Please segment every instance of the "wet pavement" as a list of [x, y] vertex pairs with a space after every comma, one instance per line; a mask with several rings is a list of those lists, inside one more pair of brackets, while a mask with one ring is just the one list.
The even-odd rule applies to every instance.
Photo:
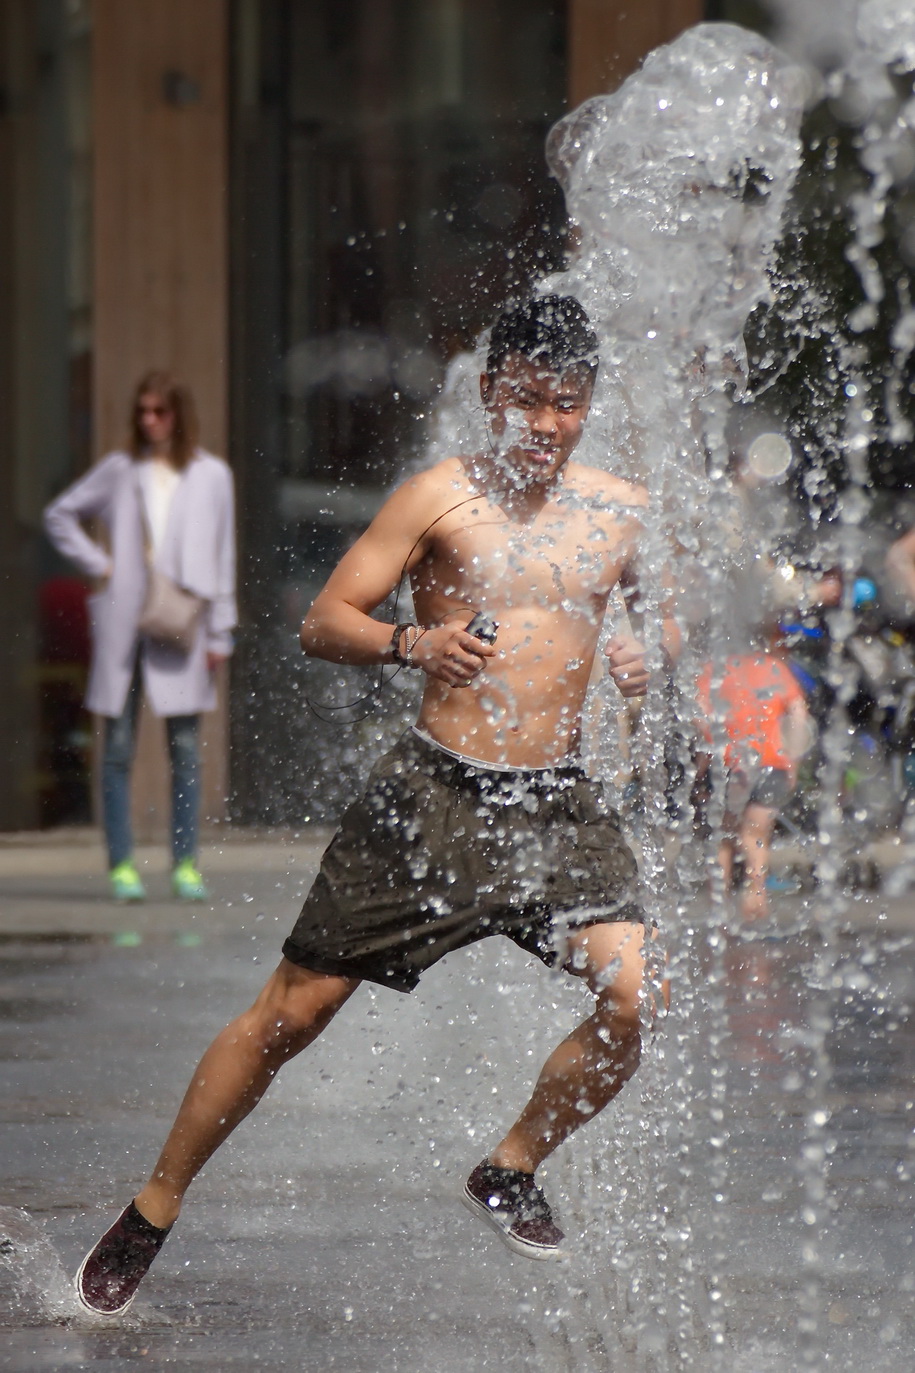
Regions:
[[[671, 920], [674, 1009], [634, 1085], [551, 1162], [543, 1178], [578, 1252], [567, 1264], [538, 1264], [509, 1253], [456, 1203], [463, 1178], [523, 1102], [536, 1065], [587, 1006], [587, 997], [501, 940], [449, 957], [411, 998], [362, 988], [312, 1051], [285, 1069], [263, 1103], [204, 1171], [127, 1324], [100, 1330], [51, 1319], [41, 1304], [42, 1258], [29, 1286], [0, 1264], [0, 1368], [21, 1373], [79, 1369], [344, 1370], [348, 1373], [515, 1373], [651, 1373], [691, 1367], [750, 1373], [792, 1373], [805, 1367], [895, 1373], [915, 1367], [915, 1262], [912, 1251], [915, 1089], [913, 901], [859, 895], [834, 926], [801, 898], [785, 899], [766, 930], [709, 940], [702, 904]], [[136, 1189], [150, 1165], [195, 1061], [213, 1033], [254, 995], [273, 962], [319, 851], [318, 839], [212, 856], [213, 908], [182, 908], [165, 899], [165, 872], [152, 871], [150, 903], [138, 910], [108, 904], [89, 863], [0, 860], [1, 1222], [20, 1207], [45, 1229], [68, 1271]]]

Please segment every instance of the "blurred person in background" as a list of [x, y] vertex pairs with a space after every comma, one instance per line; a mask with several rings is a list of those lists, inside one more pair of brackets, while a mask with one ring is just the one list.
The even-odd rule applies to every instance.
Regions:
[[885, 568], [894, 589], [904, 595], [909, 604], [908, 609], [915, 605], [915, 527], [909, 529], [891, 544], [885, 556]]
[[[813, 727], [802, 691], [787, 664], [777, 654], [762, 649], [729, 655], [721, 666], [708, 662], [699, 678], [697, 698], [706, 718], [722, 722], [727, 740], [724, 757], [726, 778], [725, 812], [719, 858], [728, 891], [732, 887], [735, 849], [744, 866], [744, 887], [740, 905], [742, 916], [752, 920], [768, 914], [767, 884], [773, 831], [779, 812], [795, 790], [798, 759], [811, 747]], [[707, 724], [702, 727], [707, 741], [712, 743], [712, 731]]]
[[[45, 529], [55, 548], [97, 584], [89, 602], [92, 630], [92, 652], [86, 707], [104, 718], [102, 806], [112, 894], [118, 900], [142, 900], [146, 894], [134, 861], [130, 809], [130, 777], [141, 694], [154, 714], [165, 719], [172, 780], [171, 848], [173, 893], [181, 899], [202, 901], [208, 896], [197, 863], [200, 786], [199, 726], [201, 713], [216, 708], [216, 670], [231, 654], [236, 621], [234, 499], [232, 475], [225, 461], [199, 447], [196, 411], [190, 390], [165, 371], [150, 371], [135, 386], [125, 447], [109, 454], [46, 508]], [[151, 587], [163, 583], [192, 615], [182, 642], [145, 631]]]

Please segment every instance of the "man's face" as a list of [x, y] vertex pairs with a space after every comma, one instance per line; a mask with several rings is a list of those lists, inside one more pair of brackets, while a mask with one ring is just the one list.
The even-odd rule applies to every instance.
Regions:
[[573, 367], [561, 375], [549, 370], [547, 366], [516, 353], [508, 355], [496, 374], [481, 376], [481, 393], [498, 455], [526, 482], [542, 484], [551, 482], [566, 464], [580, 439], [591, 401], [592, 377], [584, 366]]

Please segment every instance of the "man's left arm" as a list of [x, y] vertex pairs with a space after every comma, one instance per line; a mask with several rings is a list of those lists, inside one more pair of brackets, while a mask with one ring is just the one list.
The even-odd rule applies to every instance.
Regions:
[[[635, 553], [624, 566], [620, 578], [620, 587], [624, 598], [632, 632], [614, 635], [605, 646], [609, 673], [624, 697], [640, 697], [647, 693], [650, 675], [646, 662], [647, 650], [644, 643], [644, 603], [641, 589], [637, 559]], [[682, 636], [673, 612], [673, 579], [668, 567], [662, 571], [661, 628], [659, 646], [665, 667], [669, 669], [677, 661], [682, 645]]]

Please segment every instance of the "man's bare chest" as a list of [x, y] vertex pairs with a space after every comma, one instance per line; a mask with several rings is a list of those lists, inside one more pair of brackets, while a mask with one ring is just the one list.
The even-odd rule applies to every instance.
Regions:
[[558, 518], [537, 520], [526, 523], [494, 519], [457, 526], [443, 532], [437, 543], [435, 562], [437, 588], [481, 604], [495, 600], [506, 606], [538, 603], [545, 606], [561, 603], [568, 609], [589, 606], [595, 599], [606, 596], [617, 580], [629, 551], [621, 523], [589, 517], [584, 511]]

